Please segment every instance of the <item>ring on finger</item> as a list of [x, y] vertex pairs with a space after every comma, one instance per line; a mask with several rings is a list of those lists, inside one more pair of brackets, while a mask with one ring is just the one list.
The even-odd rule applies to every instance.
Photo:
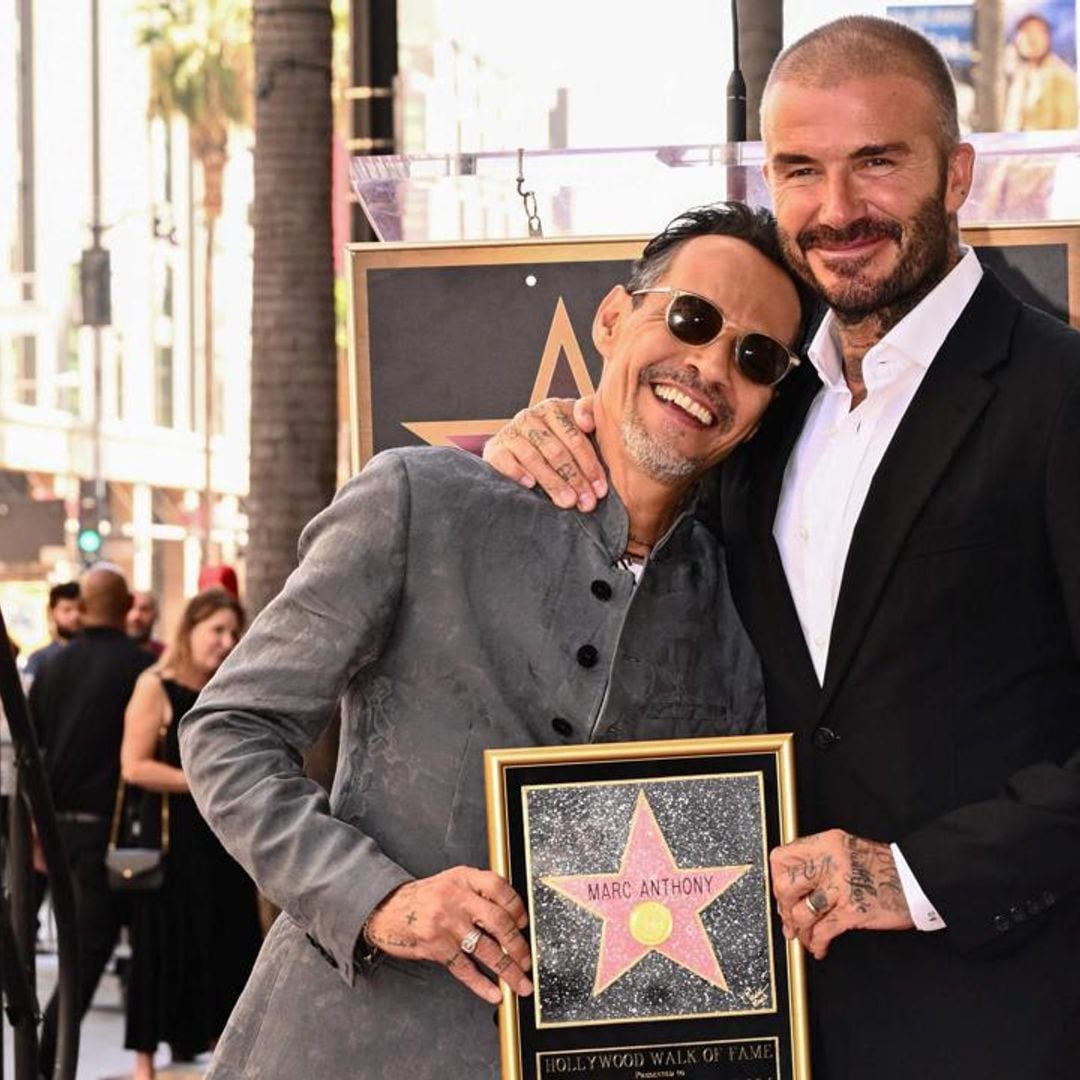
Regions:
[[804, 901], [807, 907], [815, 917], [824, 912], [828, 905], [828, 899], [826, 894], [822, 889], [817, 889], [804, 897]]
[[460, 941], [460, 950], [465, 954], [470, 955], [474, 953], [482, 937], [482, 931], [479, 929], [473, 929]]

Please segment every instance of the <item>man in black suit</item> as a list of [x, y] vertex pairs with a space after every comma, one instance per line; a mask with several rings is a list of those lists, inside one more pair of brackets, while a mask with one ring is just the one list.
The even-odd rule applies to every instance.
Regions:
[[[802, 838], [772, 853], [774, 889], [784, 925], [818, 958], [810, 982], [815, 1077], [832, 1080], [1075, 1079], [1080, 1055], [1080, 334], [1017, 302], [960, 244], [956, 215], [970, 188], [974, 151], [959, 140], [954, 93], [945, 63], [923, 37], [887, 20], [853, 16], [804, 36], [777, 59], [762, 102], [766, 172], [789, 265], [829, 306], [805, 363], [781, 385], [756, 439], [725, 465], [722, 483], [723, 530], [736, 601], [765, 667], [769, 727], [796, 732]], [[504, 450], [566, 501], [589, 503], [596, 472], [563, 414], [544, 436], [524, 417], [488, 456], [510, 473]], [[540, 446], [563, 475], [554, 481], [534, 452]]]

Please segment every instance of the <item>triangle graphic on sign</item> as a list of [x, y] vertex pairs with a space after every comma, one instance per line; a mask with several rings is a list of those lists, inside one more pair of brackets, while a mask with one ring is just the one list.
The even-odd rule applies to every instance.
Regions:
[[[592, 394], [595, 389], [564, 302], [560, 295], [556, 305], [528, 404], [530, 406], [548, 397], [577, 397]], [[452, 446], [480, 455], [488, 438], [507, 422], [510, 418], [448, 421], [403, 421], [402, 425], [430, 445]]]

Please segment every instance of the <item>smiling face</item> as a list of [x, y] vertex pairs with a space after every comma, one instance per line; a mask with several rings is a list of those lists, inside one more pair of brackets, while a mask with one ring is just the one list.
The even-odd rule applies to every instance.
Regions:
[[653, 292], [634, 299], [619, 285], [601, 303], [594, 325], [594, 343], [606, 362], [595, 399], [598, 439], [614, 479], [623, 465], [666, 485], [681, 486], [724, 457], [755, 430], [775, 390], [749, 382], [735, 364], [735, 340], [746, 331], [762, 332], [793, 348], [801, 317], [798, 295], [788, 275], [748, 243], [725, 236], [703, 236], [689, 240], [678, 249], [658, 286], [690, 291], [711, 300], [726, 318], [718, 338], [696, 349], [679, 341], [668, 331], [665, 316], [670, 294]]
[[236, 645], [239, 637], [239, 621], [235, 612], [228, 608], [222, 608], [192, 627], [189, 640], [191, 663], [200, 674], [208, 676], [214, 673]]
[[793, 269], [846, 321], [854, 322], [893, 306], [911, 307], [943, 277], [957, 257], [954, 218], [970, 187], [974, 153], [965, 143], [946, 151], [933, 96], [919, 80], [906, 75], [856, 76], [828, 87], [781, 79], [770, 87], [762, 111], [767, 160], [765, 168], [785, 255]]

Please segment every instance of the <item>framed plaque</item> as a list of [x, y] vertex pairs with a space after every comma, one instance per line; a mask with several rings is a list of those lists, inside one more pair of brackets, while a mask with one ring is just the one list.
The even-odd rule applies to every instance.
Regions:
[[[479, 453], [486, 439], [521, 408], [550, 396], [571, 397], [591, 393], [602, 368], [589, 334], [598, 303], [614, 284], [627, 281], [632, 261], [640, 255], [645, 237], [448, 244], [363, 244], [350, 246], [350, 357], [348, 387], [352, 471], [357, 471], [375, 452], [399, 445], [452, 445]], [[1018, 226], [965, 226], [962, 239], [976, 248], [982, 262], [1022, 299], [1080, 328], [1080, 224], [1041, 223]]]
[[768, 851], [796, 837], [792, 736], [771, 735], [493, 750], [484, 752], [491, 866], [515, 887], [528, 908], [534, 994], [521, 999], [505, 989], [499, 1015], [503, 1080], [809, 1080], [802, 948], [784, 940], [771, 896]]

